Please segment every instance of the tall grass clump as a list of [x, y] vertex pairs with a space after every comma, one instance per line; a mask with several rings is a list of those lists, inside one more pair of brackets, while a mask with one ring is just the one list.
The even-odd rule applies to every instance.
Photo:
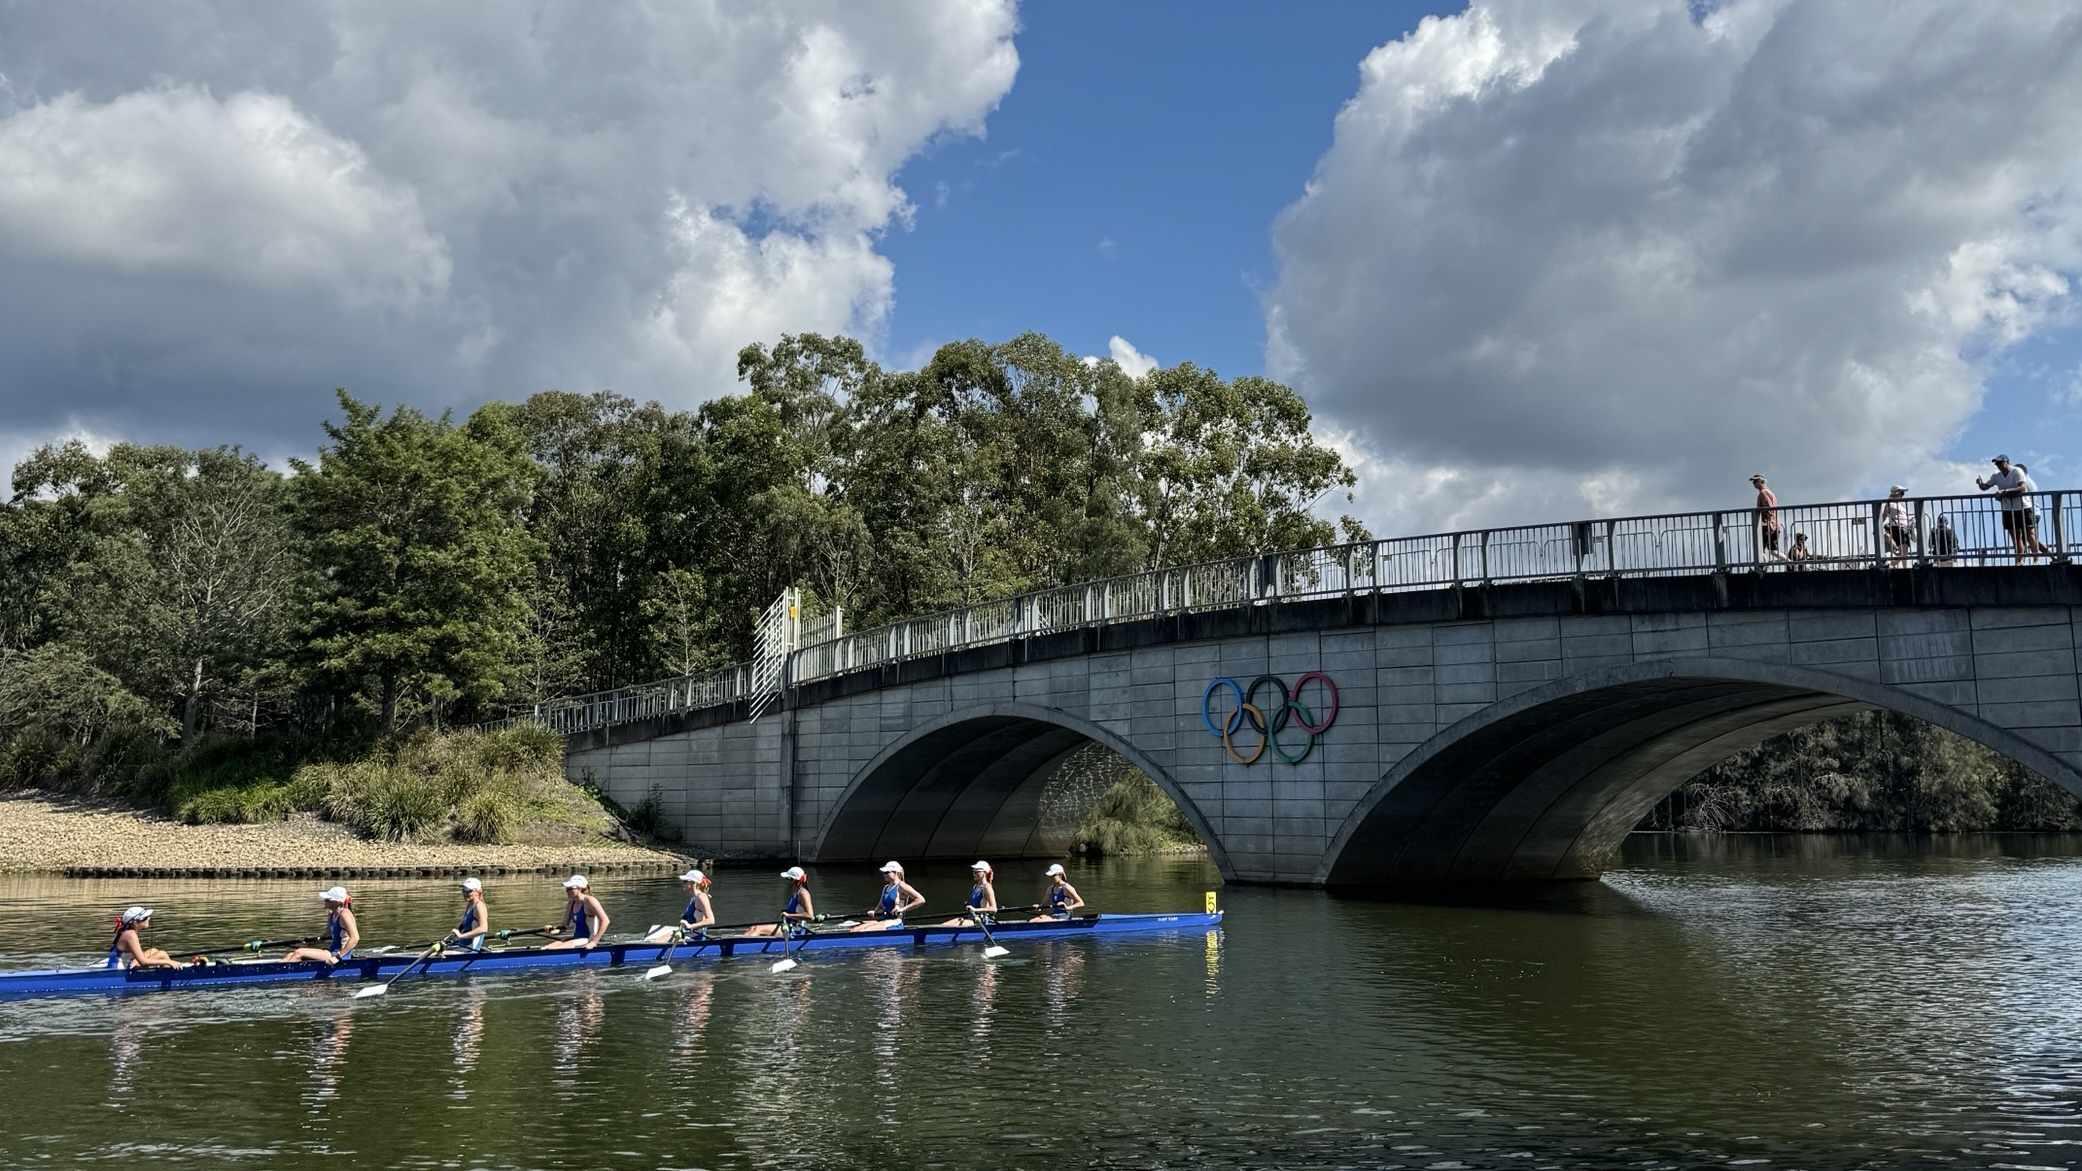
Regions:
[[1088, 856], [1129, 856], [1171, 852], [1201, 844], [1188, 821], [1167, 795], [1142, 771], [1130, 769], [1097, 800], [1078, 826], [1072, 851]]
[[496, 731], [422, 732], [353, 761], [315, 763], [298, 770], [291, 784], [295, 801], [370, 837], [394, 841], [453, 840], [484, 843], [508, 842], [529, 821], [565, 814], [561, 739], [543, 729], [527, 727]]

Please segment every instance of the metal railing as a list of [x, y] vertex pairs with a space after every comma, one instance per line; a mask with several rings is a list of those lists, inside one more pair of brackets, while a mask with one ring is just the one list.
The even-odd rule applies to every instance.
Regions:
[[[1549, 580], [1771, 572], [1817, 572], [1849, 568], [1989, 566], [2070, 559], [2082, 534], [2082, 491], [2035, 493], [2026, 509], [2010, 514], [1994, 496], [1907, 498], [1895, 514], [1884, 500], [1779, 507], [1776, 535], [1753, 509], [1607, 519], [1390, 539], [1183, 566], [1039, 591], [848, 634], [837, 621], [813, 633], [837, 635], [799, 646], [786, 658], [785, 686], [970, 647], [1158, 616], [1319, 598]], [[748, 700], [755, 695], [751, 663], [722, 670], [544, 703], [501, 723], [535, 722], [564, 734]], [[2019, 558], [2016, 539], [2032, 541], [2033, 554]]]

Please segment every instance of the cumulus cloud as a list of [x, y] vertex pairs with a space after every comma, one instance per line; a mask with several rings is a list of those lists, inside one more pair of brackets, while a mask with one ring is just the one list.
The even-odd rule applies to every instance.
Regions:
[[1699, 17], [1684, 0], [1485, 0], [1372, 52], [1306, 192], [1275, 225], [1280, 278], [1266, 297], [1271, 371], [1305, 389], [1367, 475], [1372, 518], [1384, 529], [1556, 519], [1605, 511], [1741, 505], [1746, 473], [1762, 467], [1788, 499], [1863, 494], [1902, 476], [1923, 491], [1972, 490], [1940, 453], [1980, 404], [1989, 356], [2072, 313], [2082, 254], [2082, 14], [2057, 1], [1988, 5], [1926, 0], [1732, 0]]
[[1138, 350], [1124, 338], [1116, 335], [1109, 338], [1109, 356], [1123, 372], [1134, 378], [1143, 378], [1158, 367], [1158, 361]]
[[787, 330], [877, 332], [891, 304], [894, 274], [877, 242], [913, 210], [895, 175], [937, 136], [978, 134], [1017, 72], [1011, 0], [952, 3], [619, 6], [549, 3], [525, 11], [361, 2], [255, 7], [230, 0], [176, 0], [145, 7], [86, 0], [0, 12], [0, 357], [0, 398], [17, 433], [54, 433], [70, 426], [190, 441], [308, 437], [335, 384], [381, 400], [460, 405], [549, 387], [614, 389], [684, 404], [731, 388], [737, 348]]

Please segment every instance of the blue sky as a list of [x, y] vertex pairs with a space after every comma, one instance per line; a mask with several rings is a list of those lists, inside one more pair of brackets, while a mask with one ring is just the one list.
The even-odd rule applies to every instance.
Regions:
[[1427, 13], [1458, 11], [1459, 5], [1326, 2], [1296, 9], [1229, 1], [1220, 3], [1048, 4], [1027, 6], [1021, 15], [1019, 79], [989, 123], [987, 138], [941, 141], [907, 166], [898, 178], [919, 206], [913, 230], [892, 229], [882, 250], [897, 264], [897, 297], [886, 348], [893, 357], [912, 360], [938, 343], [971, 336], [994, 339], [1036, 329], [1081, 352], [1103, 356], [1114, 334], [1168, 364], [1189, 360], [1231, 376], [1263, 370], [1265, 326], [1261, 295], [1277, 274], [1270, 241], [1273, 218], [1299, 195], [1330, 140], [1333, 116], [1355, 91], [1359, 62], [1371, 48], [1404, 35]]
[[1118, 336], [1144, 356], [1289, 381], [1360, 474], [1359, 514], [1382, 533], [1741, 504], [1750, 470], [1766, 470], [1788, 501], [1863, 497], [1901, 479], [1919, 493], [1964, 492], [1995, 449], [2026, 459], [2043, 485], [2082, 481], [2073, 428], [2082, 407], [2082, 13], [2066, 0], [1489, 0], [1467, 5], [837, 0], [615, 8], [546, 0], [524, 20], [498, 9], [350, 4], [256, 9], [235, 0], [146, 7], [82, 0], [0, 11], [0, 458], [63, 436], [245, 446], [271, 456], [309, 452], [338, 385], [377, 401], [463, 409], [544, 389], [611, 390], [680, 407], [733, 391], [737, 349], [790, 332], [853, 332], [889, 364], [917, 363], [941, 341], [1042, 331], [1082, 354], [1107, 355]]

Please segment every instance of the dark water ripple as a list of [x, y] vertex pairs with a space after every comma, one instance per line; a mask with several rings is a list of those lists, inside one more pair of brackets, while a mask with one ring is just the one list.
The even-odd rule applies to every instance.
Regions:
[[[1986, 838], [1942, 843], [1749, 839], [1704, 847], [1646, 839], [1604, 883], [1456, 903], [1370, 902], [1295, 891], [1229, 890], [1230, 926], [1222, 936], [1074, 942], [1026, 948], [994, 964], [969, 951], [820, 957], [779, 978], [757, 965], [691, 967], [651, 985], [627, 971], [414, 982], [371, 1002], [323, 985], [0, 1005], [0, 1166], [367, 1166], [412, 1168], [1011, 1168], [2072, 1167], [2082, 1155], [2082, 845]], [[115, 881], [0, 880], [0, 967], [72, 962], [101, 939], [106, 914], [147, 894]], [[192, 882], [155, 887], [159, 937], [183, 945], [294, 933], [316, 917], [309, 884]], [[1088, 866], [1074, 880], [1106, 910], [1194, 907], [1213, 875], [1193, 861]], [[420, 939], [448, 925], [452, 899], [442, 883], [367, 883], [356, 895], [371, 942]], [[601, 882], [618, 929], [668, 919], [678, 902], [670, 882]], [[553, 880], [496, 883], [493, 909], [504, 924], [542, 923], [560, 902]], [[761, 913], [779, 894], [766, 872], [731, 872], [717, 893], [728, 917]], [[869, 901], [872, 874], [818, 874], [819, 897], [840, 907]], [[963, 885], [958, 872], [925, 870], [922, 885], [946, 905]], [[1033, 866], [1003, 877], [1007, 895], [1039, 885]]]

